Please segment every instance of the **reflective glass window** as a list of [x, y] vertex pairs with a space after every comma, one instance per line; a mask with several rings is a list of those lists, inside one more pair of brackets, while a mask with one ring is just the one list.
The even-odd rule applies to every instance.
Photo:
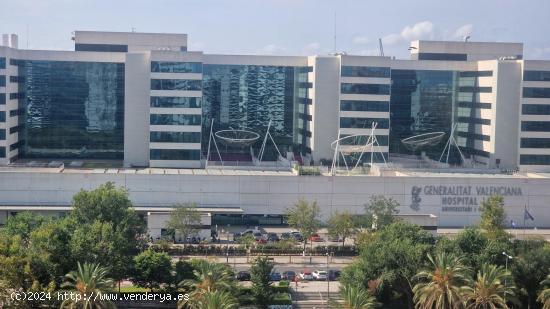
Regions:
[[6, 94], [4, 93], [0, 93], [0, 105], [2, 105], [6, 104]]
[[341, 83], [341, 93], [346, 94], [371, 94], [390, 95], [390, 85], [386, 84], [369, 84], [347, 83]]
[[461, 78], [464, 77], [484, 77], [493, 76], [493, 71], [462, 71], [464, 72], [460, 72], [459, 75]]
[[201, 107], [201, 102], [202, 98], [198, 97], [160, 97], [152, 96], [150, 99], [150, 106], [160, 108], [197, 108]]
[[463, 86], [458, 90], [461, 92], [483, 93], [491, 93], [492, 91], [492, 87], [487, 87], [469, 86]]
[[525, 71], [524, 73], [523, 80], [526, 81], [550, 81], [550, 71]]
[[550, 98], [550, 88], [527, 87], [526, 87], [524, 87], [523, 90], [523, 97], [526, 98]]
[[75, 51], [83, 51], [104, 52], [128, 52], [128, 46], [126, 45], [108, 44], [82, 44], [77, 43], [76, 45], [75, 43]]
[[461, 116], [457, 117], [458, 122], [467, 123], [480, 124], [485, 125], [489, 125], [491, 124], [491, 120], [489, 119], [485, 119], [470, 117], [462, 117]]
[[522, 121], [521, 124], [522, 131], [543, 132], [550, 132], [550, 121]]
[[151, 79], [151, 90], [202, 90], [202, 80], [193, 80], [171, 79]]
[[150, 142], [163, 142], [184, 143], [200, 143], [200, 132], [150, 132]]
[[491, 109], [492, 106], [491, 103], [487, 103], [469, 102], [459, 102], [458, 106], [461, 107], [469, 108], [482, 109]]
[[198, 62], [175, 62], [155, 61], [151, 61], [151, 72], [175, 73], [202, 73], [202, 63]]
[[200, 160], [200, 150], [191, 150], [169, 149], [150, 149], [150, 160]]
[[381, 118], [370, 118], [350, 117], [340, 117], [340, 128], [372, 128], [372, 122], [378, 122], [377, 129], [389, 129], [389, 119]]
[[4, 57], [0, 57], [0, 69], [5, 69], [6, 67], [6, 58]]
[[4, 75], [0, 75], [0, 87], [5, 87], [6, 85], [6, 77]]
[[0, 122], [5, 122], [6, 118], [6, 112], [4, 111], [0, 111]]
[[375, 77], [390, 78], [390, 67], [376, 67], [354, 66], [342, 66], [341, 72], [341, 76], [346, 77]]
[[24, 77], [24, 83], [19, 84], [19, 103], [26, 111], [25, 116], [19, 118], [23, 123], [23, 128], [19, 135], [24, 142], [20, 150], [20, 157], [25, 158], [44, 158], [123, 159], [124, 146], [124, 63], [55, 61], [27, 61], [21, 60], [18, 65], [19, 75]]
[[173, 114], [150, 114], [150, 124], [153, 125], [201, 125], [201, 115]]
[[0, 140], [5, 140], [6, 136], [6, 130], [4, 129], [0, 129]]
[[521, 148], [550, 148], [550, 138], [521, 138]]
[[0, 147], [0, 158], [5, 158], [6, 156], [6, 148], [4, 147]]
[[363, 101], [345, 100], [340, 101], [340, 111], [378, 111], [385, 112], [389, 111], [389, 102], [385, 101]]
[[467, 59], [467, 54], [447, 53], [418, 53], [418, 60], [431, 60], [452, 61], [466, 61]]
[[521, 156], [520, 154], [520, 164], [523, 165], [550, 165], [550, 155], [526, 155], [522, 154]]
[[550, 105], [536, 104], [523, 104], [522, 107], [522, 114], [527, 115], [550, 115]]

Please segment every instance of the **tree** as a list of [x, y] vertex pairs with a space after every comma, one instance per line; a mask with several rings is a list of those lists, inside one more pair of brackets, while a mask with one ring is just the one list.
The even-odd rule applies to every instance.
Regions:
[[[543, 239], [527, 239], [529, 240], [516, 241], [513, 252], [514, 257], [512, 261], [509, 265], [517, 287], [526, 292], [519, 296], [527, 306], [531, 308], [536, 307], [537, 292], [541, 289], [541, 283], [545, 278], [550, 268], [550, 245]], [[527, 299], [523, 298], [524, 294]]]
[[176, 285], [183, 281], [183, 280], [192, 279], [193, 277], [193, 269], [192, 265], [188, 262], [183, 260], [181, 258], [176, 262], [175, 267], [174, 282]]
[[270, 274], [271, 274], [273, 268], [273, 264], [269, 261], [267, 257], [259, 257], [258, 256], [251, 267], [251, 271], [252, 293], [254, 297], [257, 306], [262, 309], [267, 309], [273, 298], [273, 294], [271, 288]]
[[339, 292], [342, 302], [335, 302], [336, 308], [349, 309], [372, 309], [377, 308], [378, 304], [375, 297], [370, 294], [368, 290], [367, 290], [361, 286], [346, 284], [341, 286]]
[[537, 301], [543, 304], [543, 309], [550, 309], [550, 273], [540, 284], [545, 287], [540, 293], [537, 299]]
[[192, 235], [198, 232], [201, 222], [201, 218], [200, 214], [196, 209], [196, 204], [192, 203], [187, 204], [176, 204], [171, 212], [169, 220], [166, 224], [166, 228], [171, 230], [175, 233], [174, 237], [179, 236], [183, 239], [184, 243], [184, 247], [188, 236]]
[[238, 238], [237, 243], [243, 245], [244, 245], [247, 255], [247, 263], [249, 262], [249, 258], [250, 252], [251, 247], [256, 243], [256, 241], [253, 235], [249, 234], [246, 234]]
[[388, 198], [384, 196], [380, 195], [376, 195], [371, 197], [369, 202], [365, 205], [366, 217], [366, 223], [369, 228], [381, 229], [388, 225], [389, 225], [396, 221], [396, 216], [399, 212], [398, 208], [400, 204], [392, 198]]
[[191, 297], [187, 300], [183, 300], [178, 302], [177, 308], [180, 309], [186, 308], [193, 309], [237, 309], [239, 306], [239, 304], [235, 297], [232, 296], [232, 294], [226, 291], [220, 291], [217, 290], [213, 291], [209, 291], [204, 293], [198, 297]]
[[357, 232], [357, 226], [356, 221], [354, 217], [349, 211], [346, 210], [341, 213], [337, 211], [332, 214], [328, 221], [328, 233], [333, 237], [342, 239], [342, 247], [344, 247], [346, 238], [350, 237]]
[[481, 212], [481, 216], [480, 227], [486, 231], [490, 236], [495, 237], [500, 237], [506, 235], [505, 230], [504, 232], [506, 216], [504, 208], [504, 198], [500, 195], [494, 195], [483, 201], [479, 209]]
[[313, 234], [317, 232], [320, 227], [320, 209], [316, 201], [309, 203], [305, 199], [301, 199], [292, 207], [287, 209], [286, 212], [287, 219], [289, 226], [297, 230], [302, 234], [303, 240], [303, 250], [305, 254], [305, 252], [307, 241]]
[[[116, 308], [110, 301], [101, 299], [100, 295], [111, 290], [114, 284], [112, 280], [107, 277], [107, 270], [103, 268], [98, 264], [84, 263], [82, 266], [79, 262], [77, 265], [77, 270], [69, 273], [65, 276], [66, 282], [61, 286], [68, 292], [75, 293], [81, 297], [66, 297], [60, 307], [61, 309], [68, 308]], [[99, 297], [89, 297], [92, 295], [96, 295]]]
[[28, 240], [32, 231], [48, 220], [44, 217], [28, 211], [26, 211], [16, 214], [18, 215], [8, 217], [4, 230], [6, 234], [10, 236], [19, 235], [24, 241]]
[[[280, 251], [285, 252], [286, 252], [295, 247], [296, 243], [296, 241], [292, 238], [288, 238], [290, 239], [280, 239], [275, 245]], [[292, 254], [290, 253], [288, 254], [289, 258], [289, 263], [292, 263]]]
[[170, 258], [166, 252], [156, 252], [150, 249], [148, 249], [135, 257], [134, 262], [135, 266], [134, 273], [132, 280], [138, 286], [149, 288], [152, 292], [154, 288], [158, 288], [163, 284], [171, 282], [171, 276], [172, 266]]
[[191, 298], [198, 297], [206, 292], [217, 291], [231, 291], [235, 288], [233, 274], [226, 264], [213, 263], [203, 260], [199, 260], [194, 267], [196, 269], [193, 271], [194, 277], [190, 279], [183, 280], [179, 285], [192, 291]]
[[340, 282], [342, 284], [361, 285], [364, 289], [369, 289], [369, 285], [376, 281], [379, 299], [389, 301], [395, 300], [399, 303], [395, 306], [413, 308], [413, 297], [411, 280], [416, 273], [425, 266], [425, 257], [433, 248], [435, 241], [433, 236], [418, 226], [402, 222], [395, 222], [376, 232], [370, 234], [359, 245], [360, 255], [353, 263], [344, 268]]
[[470, 279], [469, 269], [463, 265], [461, 259], [449, 254], [439, 254], [434, 258], [430, 255], [427, 256], [432, 269], [420, 272], [413, 279], [421, 281], [413, 287], [414, 299], [417, 309], [461, 309], [463, 304], [461, 295], [464, 285], [468, 283]]
[[484, 264], [478, 273], [475, 281], [472, 286], [465, 287], [464, 295], [467, 309], [504, 308], [502, 309], [507, 309], [506, 299], [510, 300], [514, 295], [513, 281], [510, 272], [499, 266], [488, 264]]

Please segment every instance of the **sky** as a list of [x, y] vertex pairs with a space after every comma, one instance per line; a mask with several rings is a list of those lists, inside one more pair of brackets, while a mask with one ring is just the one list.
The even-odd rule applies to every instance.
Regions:
[[423, 39], [442, 40], [463, 40], [466, 35], [473, 41], [524, 42], [525, 59], [550, 59], [550, 0], [387, 0], [383, 1], [355, 0], [148, 0], [0, 0], [0, 33], [18, 33], [20, 48], [67, 50], [75, 49], [70, 33], [76, 30], [119, 31], [188, 33], [188, 50], [230, 54], [319, 55], [339, 52], [361, 55], [379, 55], [378, 39], [382, 38], [385, 55], [408, 59], [408, 47], [411, 40]]

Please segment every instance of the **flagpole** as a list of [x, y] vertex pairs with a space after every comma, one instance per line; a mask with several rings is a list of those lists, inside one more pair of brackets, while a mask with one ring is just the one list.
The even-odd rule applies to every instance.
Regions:
[[524, 227], [523, 236], [523, 240], [525, 240], [526, 226], [526, 205], [524, 206], [523, 221], [523, 229]]

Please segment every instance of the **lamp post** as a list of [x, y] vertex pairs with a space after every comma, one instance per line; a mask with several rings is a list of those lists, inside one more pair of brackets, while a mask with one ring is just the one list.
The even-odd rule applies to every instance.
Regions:
[[[509, 255], [504, 251], [501, 253], [506, 257], [505, 264], [505, 269], [507, 273], [508, 267], [508, 261], [509, 259], [513, 259], [513, 257]], [[505, 277], [504, 285], [505, 289], [507, 286], [507, 281]], [[506, 292], [505, 290], [504, 297], [504, 301], [506, 304]]]
[[330, 257], [329, 248], [327, 244], [326, 250], [327, 248], [326, 255], [327, 259], [326, 266], [326, 271], [327, 289], [327, 308], [330, 308], [330, 286], [329, 269]]

